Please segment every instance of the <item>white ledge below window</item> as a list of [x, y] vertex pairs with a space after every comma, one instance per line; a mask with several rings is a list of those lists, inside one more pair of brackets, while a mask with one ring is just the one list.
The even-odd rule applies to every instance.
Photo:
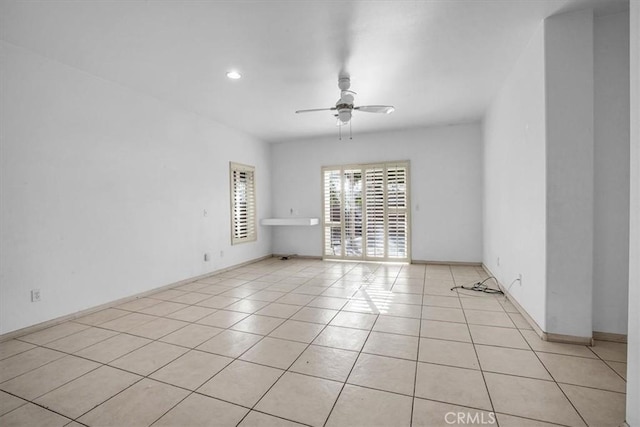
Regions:
[[267, 218], [261, 220], [261, 225], [272, 226], [311, 226], [319, 224], [319, 218], [308, 218], [292, 217], [290, 218]]

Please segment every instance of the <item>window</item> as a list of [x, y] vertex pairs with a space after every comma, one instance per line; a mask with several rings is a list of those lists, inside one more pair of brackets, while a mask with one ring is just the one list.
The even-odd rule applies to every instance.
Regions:
[[231, 162], [230, 164], [231, 206], [231, 236], [232, 244], [236, 244], [253, 241], [257, 240], [256, 219], [255, 182], [255, 167]]
[[323, 202], [324, 258], [401, 261], [410, 260], [409, 251], [409, 208], [408, 193], [409, 167], [408, 162], [387, 163], [326, 167], [322, 169]]

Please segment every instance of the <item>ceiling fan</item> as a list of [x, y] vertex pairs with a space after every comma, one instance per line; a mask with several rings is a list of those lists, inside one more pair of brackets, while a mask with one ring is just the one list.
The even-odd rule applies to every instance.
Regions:
[[338, 81], [338, 86], [341, 91], [340, 99], [336, 103], [334, 107], [328, 108], [297, 110], [296, 113], [303, 113], [321, 111], [337, 111], [334, 115], [337, 119], [336, 126], [343, 126], [350, 122], [353, 111], [359, 111], [373, 113], [381, 113], [388, 114], [392, 113], [395, 109], [393, 106], [383, 105], [354, 106], [354, 95], [357, 94], [349, 89], [351, 85], [349, 77], [340, 77]]

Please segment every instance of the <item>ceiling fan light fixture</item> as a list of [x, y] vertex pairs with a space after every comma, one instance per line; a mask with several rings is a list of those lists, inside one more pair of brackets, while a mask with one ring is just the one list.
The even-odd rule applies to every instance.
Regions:
[[228, 71], [226, 74], [227, 78], [234, 80], [237, 80], [241, 78], [242, 76], [238, 71], [232, 70], [233, 71]]

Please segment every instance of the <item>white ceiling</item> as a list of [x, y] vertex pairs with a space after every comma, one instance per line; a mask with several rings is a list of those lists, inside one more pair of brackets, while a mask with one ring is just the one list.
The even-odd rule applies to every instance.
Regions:
[[[0, 8], [1, 39], [197, 113], [270, 142], [336, 134], [335, 121], [330, 112], [294, 115], [296, 109], [331, 107], [339, 97], [337, 79], [340, 72], [350, 73], [357, 105], [392, 104], [397, 112], [387, 116], [355, 112], [352, 122], [354, 133], [463, 122], [478, 120], [533, 33], [544, 18], [560, 11], [595, 5], [600, 13], [624, 9], [626, 0], [484, 0], [368, 1], [63, 1], [2, 1]], [[239, 82], [226, 79], [225, 72], [237, 68], [244, 76]]]

